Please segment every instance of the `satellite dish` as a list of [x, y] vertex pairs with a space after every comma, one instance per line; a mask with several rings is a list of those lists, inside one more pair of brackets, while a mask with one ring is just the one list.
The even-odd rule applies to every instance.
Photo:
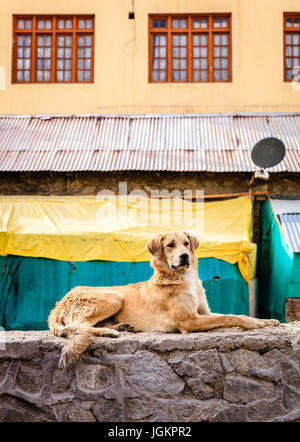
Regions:
[[285, 156], [285, 151], [286, 151], [284, 143], [280, 139], [269, 137], [270, 138], [265, 138], [259, 141], [253, 148], [251, 154], [252, 161], [258, 166], [264, 169], [275, 166], [281, 162]]

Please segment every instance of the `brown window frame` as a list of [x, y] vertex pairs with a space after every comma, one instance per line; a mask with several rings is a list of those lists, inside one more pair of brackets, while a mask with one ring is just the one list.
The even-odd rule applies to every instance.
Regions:
[[[232, 81], [232, 17], [231, 13], [202, 13], [198, 14], [148, 14], [148, 82], [153, 84], [158, 83], [231, 83]], [[187, 34], [187, 79], [183, 81], [179, 80], [173, 80], [172, 75], [173, 71], [172, 66], [172, 34]], [[193, 49], [192, 38], [193, 34], [207, 34], [208, 38], [207, 47], [207, 60], [208, 64], [207, 71], [207, 80], [193, 80]], [[228, 76], [227, 80], [214, 80], [214, 49], [213, 38], [214, 34], [228, 34], [228, 66], [227, 68]], [[153, 34], [166, 35], [166, 46], [167, 50], [166, 63], [166, 80], [153, 80]], [[213, 18], [227, 18], [228, 24], [227, 28], [213, 28]], [[187, 19], [187, 27], [182, 29], [178, 28], [172, 28], [172, 19]], [[193, 28], [193, 19], [203, 19], [208, 18], [208, 24], [207, 28]], [[152, 27], [152, 20], [166, 20], [166, 28]]]
[[[89, 14], [43, 14], [39, 15], [27, 14], [17, 14], [13, 16], [13, 37], [12, 60], [12, 83], [17, 84], [67, 84], [76, 83], [80, 84], [85, 83], [85, 84], [94, 83], [94, 70], [95, 22], [95, 15]], [[51, 58], [50, 81], [37, 81], [37, 75], [36, 63], [37, 55], [37, 35], [51, 35]], [[56, 79], [57, 67], [57, 60], [58, 36], [72, 36], [71, 53], [71, 69], [70, 67], [71, 77], [70, 81], [60, 81]], [[17, 55], [18, 47], [17, 38], [22, 35], [31, 35], [30, 54], [30, 81], [17, 80]], [[91, 35], [91, 57], [90, 80], [78, 80], [77, 76], [78, 66], [77, 68], [78, 52], [78, 36]], [[72, 29], [58, 29], [57, 22], [62, 19], [65, 20], [72, 20]], [[38, 20], [52, 20], [52, 29], [38, 29], [37, 24]], [[18, 29], [18, 20], [32, 20], [32, 25], [30, 29]], [[92, 20], [92, 28], [79, 28], [78, 25], [79, 20]]]
[[[291, 79], [287, 78], [287, 70], [288, 70], [286, 58], [292, 58], [292, 60], [295, 58], [300, 58], [300, 12], [296, 13], [297, 12], [285, 12], [283, 15], [283, 72], [284, 82], [290, 82], [294, 81], [293, 75]], [[291, 33], [292, 34], [298, 34], [299, 36], [299, 53], [298, 57], [293, 55], [287, 56], [286, 51], [286, 35]], [[297, 18], [299, 21], [299, 26], [295, 27], [291, 26], [291, 27], [286, 26], [286, 20], [288, 19], [292, 19]], [[292, 43], [290, 46], [294, 46]], [[293, 67], [291, 69], [293, 72]], [[300, 62], [299, 65], [300, 67]]]

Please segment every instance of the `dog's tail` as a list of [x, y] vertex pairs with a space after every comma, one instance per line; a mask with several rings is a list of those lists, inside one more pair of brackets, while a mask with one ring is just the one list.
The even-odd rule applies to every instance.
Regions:
[[78, 320], [64, 327], [60, 326], [60, 336], [63, 336], [67, 338], [67, 342], [63, 346], [59, 362], [59, 368], [65, 369], [67, 365], [71, 363], [75, 360], [86, 350], [90, 343], [92, 338], [91, 325], [87, 322]]

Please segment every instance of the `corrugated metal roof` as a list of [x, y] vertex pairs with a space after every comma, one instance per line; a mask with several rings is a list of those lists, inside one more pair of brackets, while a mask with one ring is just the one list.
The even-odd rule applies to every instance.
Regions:
[[279, 217], [281, 222], [285, 237], [288, 243], [291, 250], [296, 253], [300, 253], [300, 214], [281, 214]]
[[292, 252], [300, 253], [300, 199], [271, 199], [271, 204], [273, 212], [278, 216], [282, 226], [285, 238]]
[[284, 142], [287, 151], [285, 159], [278, 165], [270, 169], [271, 172], [300, 172], [300, 114], [280, 113], [281, 114], [216, 114], [156, 115], [101, 115], [47, 116], [0, 116], [0, 171], [98, 171], [145, 170], [236, 172], [253, 171], [259, 169], [251, 162], [251, 150], [257, 141], [265, 137], [272, 136], [280, 138]]

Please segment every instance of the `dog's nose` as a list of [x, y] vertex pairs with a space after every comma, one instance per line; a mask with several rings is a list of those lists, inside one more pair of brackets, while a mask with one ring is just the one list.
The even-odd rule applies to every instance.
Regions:
[[180, 262], [183, 264], [188, 264], [189, 262], [189, 255], [186, 253], [182, 253], [184, 254], [180, 255]]

